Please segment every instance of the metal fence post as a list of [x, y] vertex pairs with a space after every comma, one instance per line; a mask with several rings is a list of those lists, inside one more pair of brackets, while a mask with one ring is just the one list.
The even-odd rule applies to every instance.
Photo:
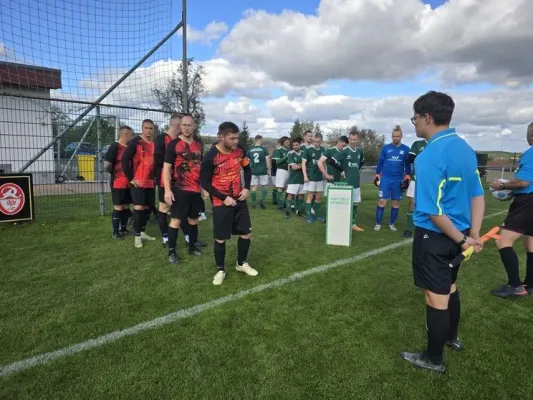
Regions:
[[100, 106], [96, 106], [96, 116], [97, 138], [97, 166], [99, 186], [100, 188], [99, 193], [100, 213], [101, 217], [105, 215], [104, 192], [105, 189], [104, 184], [104, 180], [102, 164], [103, 161], [102, 156], [101, 128]]

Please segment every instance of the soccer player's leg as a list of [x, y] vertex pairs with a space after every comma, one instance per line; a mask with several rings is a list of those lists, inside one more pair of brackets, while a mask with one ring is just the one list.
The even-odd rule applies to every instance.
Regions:
[[123, 238], [120, 232], [120, 222], [121, 220], [124, 201], [124, 194], [127, 189], [111, 189], [113, 206], [112, 219], [112, 239], [122, 240]]
[[286, 188], [289, 175], [288, 170], [278, 169], [276, 173], [275, 182], [277, 200], [276, 201], [279, 210], [283, 210], [285, 207], [285, 201], [283, 200], [283, 196]]
[[309, 223], [313, 223], [315, 222], [315, 218], [312, 212], [313, 202], [315, 194], [315, 190], [316, 182], [309, 181], [307, 184], [306, 202], [305, 207], [306, 222]]
[[136, 187], [132, 185], [130, 189], [134, 208], [133, 213], [134, 228], [135, 240], [135, 248], [143, 248], [143, 242], [141, 236], [142, 232], [142, 228], [145, 222], [144, 221], [146, 215], [145, 210], [145, 197], [144, 190]]
[[231, 238], [234, 218], [235, 211], [235, 207], [230, 207], [223, 205], [218, 206], [213, 206], [213, 224], [214, 246], [214, 255], [217, 271], [213, 279], [213, 285], [221, 285], [226, 277], [225, 266], [226, 242]]
[[358, 207], [361, 202], [361, 189], [359, 188], [355, 188], [354, 187], [353, 192], [352, 219], [352, 229], [357, 232], [362, 232], [365, 230], [361, 228], [356, 224], [358, 212]]
[[257, 194], [257, 190], [259, 183], [259, 176], [257, 175], [252, 175], [251, 182], [251, 198], [252, 208], [256, 208]]
[[314, 216], [317, 221], [321, 222], [325, 222], [325, 220], [324, 216], [320, 213], [321, 207], [321, 202], [323, 194], [324, 188], [324, 181], [317, 181], [314, 189], [315, 189], [314, 203], [313, 203], [312, 207], [314, 211]]
[[266, 208], [264, 203], [267, 196], [268, 191], [269, 177], [268, 175], [263, 175], [259, 176], [259, 184], [261, 187], [260, 200], [259, 205], [261, 209], [265, 209]]
[[251, 233], [252, 229], [250, 216], [246, 201], [242, 202], [238, 202], [235, 207], [234, 220], [233, 219], [232, 233], [239, 236], [237, 247], [238, 258], [237, 256], [236, 270], [250, 276], [258, 276], [258, 271], [251, 267], [248, 261], [248, 255], [251, 242]]
[[120, 212], [120, 226], [119, 231], [122, 236], [125, 236], [131, 233], [127, 230], [128, 222], [133, 215], [130, 209], [130, 204], [132, 203], [131, 190], [128, 188], [124, 190], [124, 196], [122, 200], [122, 209]]
[[413, 220], [414, 206], [415, 180], [411, 180], [407, 191], [408, 203], [408, 212], [406, 218], [406, 228], [403, 234], [403, 238], [408, 238], [412, 237], [414, 226]]
[[158, 197], [159, 203], [158, 224], [161, 234], [163, 245], [164, 247], [168, 247], [168, 214], [170, 211], [169, 205], [165, 202], [164, 197], [164, 189], [158, 186]]
[[150, 220], [150, 216], [155, 208], [155, 188], [145, 188], [147, 189], [142, 189], [144, 198], [144, 214], [143, 223], [141, 229], [141, 239], [147, 241], [155, 241], [156, 238], [146, 234], [146, 226], [149, 220]]
[[523, 283], [524, 288], [526, 289], [529, 295], [533, 295], [533, 232], [531, 236], [524, 236], [524, 245], [526, 249], [527, 253], [526, 270], [526, 276]]
[[198, 225], [200, 216], [202, 212], [203, 206], [203, 201], [200, 193], [194, 193], [188, 192], [187, 194], [188, 202], [187, 200], [188, 205], [186, 208], [189, 210], [187, 216], [187, 220], [189, 228], [188, 254], [196, 256], [202, 255], [200, 248], [198, 237]]
[[390, 190], [391, 198], [391, 211], [389, 223], [389, 228], [393, 231], [397, 231], [395, 224], [399, 214], [400, 201], [402, 200], [403, 196], [403, 192], [401, 188], [401, 181], [396, 181], [392, 183]]
[[285, 211], [285, 219], [290, 219], [291, 213], [292, 208], [301, 189], [301, 185], [299, 184], [290, 184], [288, 185], [287, 186], [287, 197]]
[[386, 180], [383, 176], [380, 181], [380, 185], [378, 188], [378, 202], [376, 210], [376, 224], [373, 231], [379, 231], [381, 228], [384, 212], [385, 207], [390, 196], [390, 182]]

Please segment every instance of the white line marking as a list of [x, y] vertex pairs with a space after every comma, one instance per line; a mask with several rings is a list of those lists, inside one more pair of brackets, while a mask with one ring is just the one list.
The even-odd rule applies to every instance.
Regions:
[[[45, 364], [60, 358], [72, 355], [117, 341], [123, 337], [132, 336], [144, 331], [166, 325], [182, 319], [194, 316], [202, 312], [222, 305], [231, 301], [243, 298], [249, 295], [270, 289], [274, 289], [299, 280], [307, 276], [322, 272], [348, 264], [360, 261], [365, 259], [405, 245], [411, 243], [413, 239], [406, 239], [398, 242], [366, 252], [356, 256], [295, 273], [286, 278], [279, 279], [263, 284], [189, 308], [180, 310], [134, 326], [66, 347], [61, 349], [11, 363], [0, 367], [0, 377], [5, 376], [37, 366]], [[505, 213], [507, 209], [484, 217], [486, 219]]]

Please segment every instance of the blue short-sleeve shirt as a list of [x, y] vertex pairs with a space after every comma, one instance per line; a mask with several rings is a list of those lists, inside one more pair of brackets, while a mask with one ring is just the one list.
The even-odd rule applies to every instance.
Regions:
[[519, 166], [515, 174], [515, 178], [524, 181], [529, 182], [529, 186], [520, 189], [514, 190], [514, 194], [524, 194], [533, 193], [533, 147], [530, 147], [521, 157], [519, 161]]
[[475, 151], [462, 139], [456, 133], [454, 128], [439, 132], [429, 140], [423, 152], [418, 155], [415, 160], [415, 168], [417, 175], [415, 190], [415, 205], [414, 222], [416, 226], [437, 232], [442, 232], [430, 219], [430, 215], [447, 215], [458, 230], [462, 231], [471, 227], [471, 202], [474, 197], [483, 196], [484, 192], [480, 179]]

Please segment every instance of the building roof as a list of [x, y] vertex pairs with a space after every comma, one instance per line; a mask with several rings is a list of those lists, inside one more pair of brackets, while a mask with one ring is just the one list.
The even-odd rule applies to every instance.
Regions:
[[0, 61], [0, 84], [14, 85], [27, 88], [50, 89], [58, 89], [62, 87], [61, 80], [61, 70], [29, 65], [14, 63]]

